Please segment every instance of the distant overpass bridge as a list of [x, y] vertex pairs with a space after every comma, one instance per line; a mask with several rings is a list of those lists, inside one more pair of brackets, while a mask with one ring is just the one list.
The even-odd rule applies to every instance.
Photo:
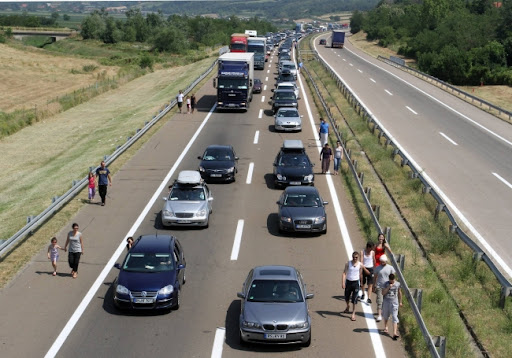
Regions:
[[61, 31], [57, 30], [53, 30], [47, 29], [49, 30], [27, 29], [19, 29], [13, 28], [12, 31], [13, 38], [20, 40], [22, 40], [24, 37], [33, 36], [49, 37], [53, 43], [54, 42], [70, 37], [78, 32], [74, 30], [65, 30]]

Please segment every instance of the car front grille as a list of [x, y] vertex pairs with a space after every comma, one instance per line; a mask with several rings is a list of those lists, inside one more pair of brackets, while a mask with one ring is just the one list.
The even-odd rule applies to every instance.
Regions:
[[311, 220], [295, 220], [294, 222], [295, 224], [304, 225], [309, 225], [313, 223], [313, 221]]
[[282, 125], [283, 128], [294, 128], [298, 126], [294, 124], [285, 124], [287, 125]]
[[175, 213], [175, 216], [178, 218], [192, 218], [194, 214], [192, 213]]
[[264, 324], [263, 326], [264, 330], [269, 331], [273, 331], [277, 330], [279, 331], [283, 331], [288, 329], [288, 325], [284, 324], [272, 325], [274, 324]]
[[[132, 297], [137, 298], [153, 298], [157, 296], [157, 291], [132, 291], [131, 293]], [[145, 292], [145, 294], [142, 293]]]

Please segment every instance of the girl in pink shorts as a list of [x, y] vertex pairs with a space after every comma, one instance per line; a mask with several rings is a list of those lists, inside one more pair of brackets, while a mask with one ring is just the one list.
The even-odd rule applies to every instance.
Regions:
[[94, 199], [95, 195], [95, 185], [96, 187], [95, 178], [93, 172], [89, 172], [88, 179], [89, 184], [88, 185], [88, 194], [89, 202]]

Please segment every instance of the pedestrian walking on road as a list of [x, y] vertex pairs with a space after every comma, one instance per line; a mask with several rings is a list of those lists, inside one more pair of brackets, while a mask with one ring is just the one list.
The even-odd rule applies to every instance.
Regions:
[[329, 124], [322, 118], [320, 118], [319, 134], [319, 138], [321, 143], [321, 147], [324, 147], [325, 145], [328, 141], [329, 128]]
[[79, 263], [81, 257], [84, 253], [84, 249], [83, 242], [82, 233], [78, 231], [79, 227], [77, 223], [72, 223], [72, 231], [68, 232], [67, 239], [64, 248], [65, 252], [69, 244], [68, 258], [68, 262], [71, 269], [72, 269], [71, 274], [73, 278], [77, 277]]
[[373, 291], [374, 277], [374, 272], [373, 272], [375, 265], [375, 253], [373, 249], [375, 245], [371, 242], [368, 242], [365, 249], [361, 251], [360, 257], [364, 267], [368, 270], [368, 274], [363, 270], [363, 279], [361, 287], [362, 293], [361, 301], [364, 301], [365, 297], [365, 288], [364, 290], [365, 283], [368, 287], [368, 294], [367, 303], [372, 303], [370, 296]]
[[65, 250], [57, 244], [57, 239], [58, 238], [54, 237], [51, 240], [51, 244], [49, 245], [47, 255], [49, 260], [50, 260], [54, 270], [52, 275], [56, 277], [57, 271], [57, 262], [59, 258], [59, 254], [58, 250]]
[[179, 113], [182, 113], [182, 108], [184, 97], [182, 89], [181, 91], [180, 89], [179, 93], [176, 98], [177, 99], [177, 103], [179, 111]]
[[94, 201], [95, 194], [95, 190], [96, 184], [95, 177], [93, 172], [89, 172], [88, 177], [88, 183], [89, 181], [88, 188], [88, 194], [89, 204], [93, 199]]
[[380, 233], [378, 236], [378, 241], [375, 250], [376, 266], [380, 266], [380, 257], [386, 253], [387, 249], [388, 253], [392, 253], [392, 251], [389, 245], [388, 244], [384, 234]]
[[[359, 254], [356, 250], [352, 255], [352, 260], [346, 263], [342, 276], [342, 287], [345, 291], [344, 296], [345, 296], [346, 308], [342, 313], [351, 313], [351, 320], [354, 321], [356, 320], [356, 306], [358, 297], [358, 293], [362, 284], [362, 273], [364, 269], [363, 264], [359, 260]], [[352, 302], [352, 313], [350, 310], [350, 302]]]
[[186, 99], [187, 110], [187, 114], [190, 114], [191, 112], [191, 100], [189, 96], [187, 96]]
[[99, 168], [96, 171], [96, 177], [98, 184], [98, 188], [99, 194], [101, 198], [101, 206], [104, 206], [106, 201], [107, 192], [107, 188], [108, 186], [112, 186], [112, 181], [109, 169], [105, 166], [105, 162], [103, 161], [102, 161]]
[[331, 148], [330, 148], [328, 143], [326, 143], [322, 149], [320, 153], [320, 157], [322, 168], [322, 174], [326, 174], [329, 170], [330, 162], [333, 157], [333, 153]]
[[196, 99], [195, 94], [192, 94], [190, 98], [191, 108], [191, 112], [193, 115], [196, 105]]
[[340, 141], [337, 141], [337, 145], [335, 149], [334, 150], [334, 175], [338, 175], [339, 169], [340, 169], [341, 161], [343, 157], [343, 149], [341, 145]]
[[395, 270], [392, 265], [388, 264], [388, 260], [386, 255], [382, 255], [380, 258], [380, 265], [374, 269], [374, 275], [376, 278], [375, 290], [377, 297], [377, 322], [381, 322], [382, 318], [383, 295], [382, 291], [385, 284], [389, 279], [389, 274], [395, 274]]
[[392, 317], [393, 327], [393, 340], [397, 340], [399, 338], [398, 325], [399, 321], [398, 316], [399, 307], [402, 307], [402, 295], [400, 287], [400, 283], [395, 280], [395, 275], [390, 273], [389, 279], [384, 285], [382, 291], [383, 296], [384, 296], [382, 313], [384, 320], [384, 332], [388, 334], [388, 321], [390, 316]]

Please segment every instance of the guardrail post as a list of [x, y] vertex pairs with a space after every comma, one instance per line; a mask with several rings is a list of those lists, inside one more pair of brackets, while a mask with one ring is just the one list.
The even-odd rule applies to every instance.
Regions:
[[144, 124], [144, 126], [147, 126], [149, 123], [149, 121], [145, 121]]
[[401, 271], [403, 272], [404, 270], [405, 260], [405, 256], [403, 254], [399, 254], [397, 260], [396, 258], [397, 263], [399, 266]]
[[438, 220], [440, 212], [442, 212], [444, 209], [445, 205], [440, 203], [439, 202], [435, 210], [434, 217], [435, 220]]
[[386, 236], [386, 240], [389, 244], [391, 241], [391, 227], [386, 227], [384, 230], [385, 238]]
[[379, 220], [380, 214], [380, 206], [378, 205], [372, 205], [372, 210], [374, 213], [377, 219], [378, 220]]
[[422, 304], [422, 289], [410, 288], [410, 291], [412, 296], [419, 311], [421, 312]]
[[89, 166], [89, 172], [93, 172], [93, 171], [95, 167], [91, 166]]
[[364, 172], [359, 172], [358, 176], [359, 178], [359, 180], [361, 184], [361, 186], [363, 185], [364, 177]]
[[36, 216], [31, 215], [29, 217], [28, 215], [26, 220], [27, 224], [31, 222], [35, 217]]
[[393, 149], [391, 157], [391, 158], [393, 161], [395, 157], [397, 157], [395, 156], [399, 154], [399, 150], [395, 148], [396, 149]]
[[59, 196], [56, 196], [52, 197], [52, 203], [54, 203], [58, 200]]
[[434, 342], [434, 344], [438, 351], [441, 358], [445, 358], [446, 352], [446, 338], [443, 336], [433, 336], [432, 338]]
[[512, 287], [508, 286], [508, 287], [503, 286], [501, 290], [500, 299], [500, 303], [499, 301], [500, 308], [504, 309], [505, 308], [506, 298], [512, 294]]
[[109, 157], [109, 155], [104, 155], [104, 161], [107, 161]]
[[127, 142], [133, 137], [129, 136], [127, 138]]
[[355, 171], [357, 171], [357, 161], [358, 160], [354, 159], [352, 161], [353, 166]]
[[458, 226], [456, 225], [450, 224], [449, 228], [449, 232], [452, 234], [455, 234], [457, 231]]
[[411, 171], [409, 174], [409, 178], [411, 179], [415, 179], [419, 177], [419, 174], [417, 172]]
[[431, 189], [431, 187], [429, 186], [423, 186], [422, 191], [422, 193], [426, 194], [430, 193]]
[[136, 131], [137, 134], [141, 129], [139, 127]]
[[371, 201], [371, 189], [370, 187], [366, 187], [364, 190], [366, 196], [369, 202]]
[[73, 180], [72, 183], [72, 187], [73, 187], [78, 183], [81, 181], [79, 180]]
[[476, 262], [477, 263], [482, 260], [483, 252], [474, 252], [473, 255], [473, 262], [476, 266]]
[[402, 167], [407, 165], [409, 161], [407, 158], [403, 158], [401, 162], [401, 165]]

